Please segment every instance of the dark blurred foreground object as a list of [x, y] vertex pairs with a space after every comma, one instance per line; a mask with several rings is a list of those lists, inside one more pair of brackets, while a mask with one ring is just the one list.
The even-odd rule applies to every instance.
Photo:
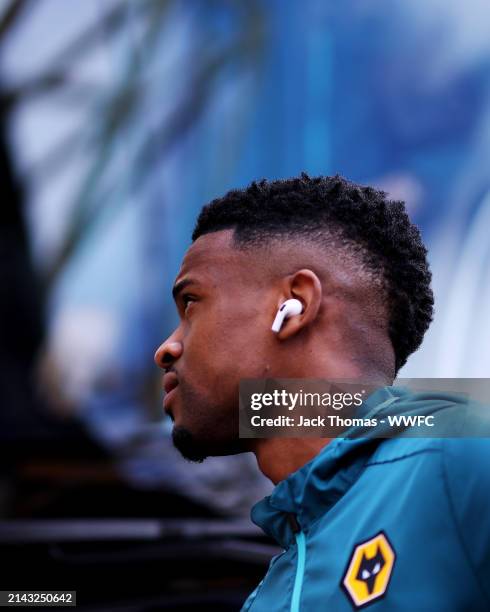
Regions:
[[[77, 592], [77, 610], [126, 612], [211, 610], [216, 612], [239, 610], [248, 595], [264, 575], [271, 557], [280, 550], [249, 519], [235, 520], [221, 518], [211, 509], [172, 491], [131, 489], [118, 475], [108, 460], [83, 443], [83, 437], [77, 445], [73, 444], [71, 454], [56, 445], [51, 445], [51, 454], [41, 447], [23, 448], [12, 465], [10, 478], [4, 478], [2, 507], [4, 520], [0, 520], [0, 547], [2, 558], [2, 584], [12, 590], [68, 590]], [[8, 482], [15, 483], [8, 495]]]
[[[74, 489], [82, 480], [85, 484], [89, 479], [86, 475], [80, 478], [80, 468], [89, 464], [96, 472], [110, 469], [107, 454], [87, 436], [84, 429], [77, 421], [59, 417], [45, 405], [37, 390], [36, 377], [37, 358], [45, 337], [44, 304], [44, 292], [32, 261], [26, 229], [23, 192], [15, 176], [7, 140], [8, 103], [0, 88], [0, 184], [2, 204], [0, 211], [0, 518], [15, 516], [63, 516], [65, 512], [63, 498], [69, 497], [74, 511], [77, 500]], [[82, 503], [77, 512], [84, 512]]]
[[77, 609], [85, 611], [116, 612], [185, 611], [206, 610], [219, 611], [238, 611], [246, 598], [263, 576], [271, 557], [279, 551], [256, 526], [246, 520], [232, 521], [206, 519], [131, 520], [0, 521], [0, 544], [3, 558], [2, 583], [8, 589], [77, 590]]
[[23, 213], [23, 201], [22, 192], [15, 178], [7, 144], [5, 125], [5, 105], [0, 94], [0, 184], [2, 200], [0, 211], [0, 517], [8, 516], [11, 512], [13, 484], [17, 482], [18, 473], [24, 463], [37, 462], [54, 458], [68, 462], [74, 457], [94, 457], [99, 460], [104, 454], [84, 433], [80, 425], [57, 417], [47, 410], [37, 392], [34, 374], [38, 353], [44, 338], [44, 316], [43, 295], [31, 261]]
[[34, 375], [38, 354], [44, 339], [44, 299], [41, 286], [32, 263], [25, 224], [23, 205], [23, 193], [15, 178], [7, 144], [5, 105], [0, 92], [0, 184], [2, 205], [0, 209], [0, 440], [2, 465], [16, 452], [19, 444], [32, 444], [62, 440], [66, 443], [70, 436], [78, 437], [78, 429], [76, 425], [55, 417], [46, 409], [36, 391]]

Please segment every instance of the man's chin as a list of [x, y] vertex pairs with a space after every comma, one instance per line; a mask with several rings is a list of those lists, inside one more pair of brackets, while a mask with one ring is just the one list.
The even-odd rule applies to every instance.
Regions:
[[202, 462], [208, 455], [201, 446], [196, 441], [193, 435], [185, 428], [181, 426], [173, 426], [172, 435], [173, 444], [186, 460], [197, 462]]
[[240, 444], [239, 440], [224, 443], [223, 441], [218, 442], [209, 440], [204, 443], [197, 439], [189, 430], [182, 426], [177, 425], [173, 427], [172, 436], [173, 444], [186, 460], [202, 463], [207, 457], [214, 456], [233, 455], [244, 451]]

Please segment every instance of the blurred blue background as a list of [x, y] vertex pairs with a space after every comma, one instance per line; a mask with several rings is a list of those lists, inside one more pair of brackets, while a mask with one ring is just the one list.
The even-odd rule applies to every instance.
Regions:
[[[51, 419], [80, 422], [91, 437], [115, 458], [118, 475], [135, 488], [174, 490], [226, 513], [247, 514], [251, 503], [270, 489], [249, 456], [207, 460], [203, 465], [186, 464], [170, 443], [170, 424], [163, 418], [161, 382], [152, 353], [178, 322], [169, 293], [199, 210], [210, 199], [262, 177], [273, 179], [300, 174], [341, 174], [354, 181], [382, 187], [394, 198], [404, 199], [429, 248], [436, 299], [436, 317], [422, 347], [399, 374], [406, 377], [487, 377], [490, 359], [490, 174], [490, 5], [484, 0], [453, 0], [289, 1], [65, 0], [5, 1], [0, 2], [0, 87], [2, 139], [6, 215], [3, 272], [8, 278], [2, 299], [19, 299], [2, 324], [18, 352], [14, 358], [5, 343], [2, 363], [30, 375], [27, 383]], [[32, 401], [12, 385], [1, 406], [14, 430], [27, 427], [19, 417], [21, 404], [28, 414]], [[16, 319], [26, 343], [19, 349]]]

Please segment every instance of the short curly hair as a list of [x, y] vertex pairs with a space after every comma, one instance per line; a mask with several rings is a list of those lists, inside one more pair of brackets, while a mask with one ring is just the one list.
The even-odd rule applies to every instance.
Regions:
[[312, 177], [303, 172], [299, 177], [283, 180], [252, 182], [247, 188], [234, 190], [204, 206], [197, 220], [192, 236], [193, 242], [202, 235], [226, 229], [234, 229], [234, 242], [238, 245], [258, 243], [270, 238], [289, 235], [311, 237], [312, 233], [323, 233], [327, 239], [333, 235], [346, 245], [356, 245], [364, 263], [375, 274], [385, 291], [388, 305], [388, 331], [395, 355], [395, 373], [406, 363], [408, 356], [418, 348], [432, 320], [434, 299], [431, 287], [431, 274], [427, 259], [427, 250], [423, 243], [418, 228], [410, 222], [403, 202], [389, 200], [386, 193], [368, 186], [361, 186], [351, 182], [338, 175], [331, 177], [322, 176]]

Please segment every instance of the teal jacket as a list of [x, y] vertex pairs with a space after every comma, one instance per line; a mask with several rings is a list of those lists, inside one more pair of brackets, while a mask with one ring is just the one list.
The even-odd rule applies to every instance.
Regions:
[[[267, 574], [242, 607], [242, 612], [319, 611], [339, 612], [359, 609], [420, 612], [478, 612], [490, 609], [490, 439], [479, 437], [453, 438], [424, 438], [398, 437], [390, 439], [345, 437], [333, 440], [311, 461], [279, 483], [271, 494], [252, 508], [252, 520], [277, 541], [284, 550], [271, 560]], [[375, 392], [365, 403], [367, 416], [380, 415], [389, 408], [391, 415], [395, 405], [399, 414], [425, 414], [444, 410], [454, 418], [459, 399], [444, 395], [413, 394], [404, 388], [386, 387]], [[487, 415], [483, 419], [476, 427], [487, 427]]]

